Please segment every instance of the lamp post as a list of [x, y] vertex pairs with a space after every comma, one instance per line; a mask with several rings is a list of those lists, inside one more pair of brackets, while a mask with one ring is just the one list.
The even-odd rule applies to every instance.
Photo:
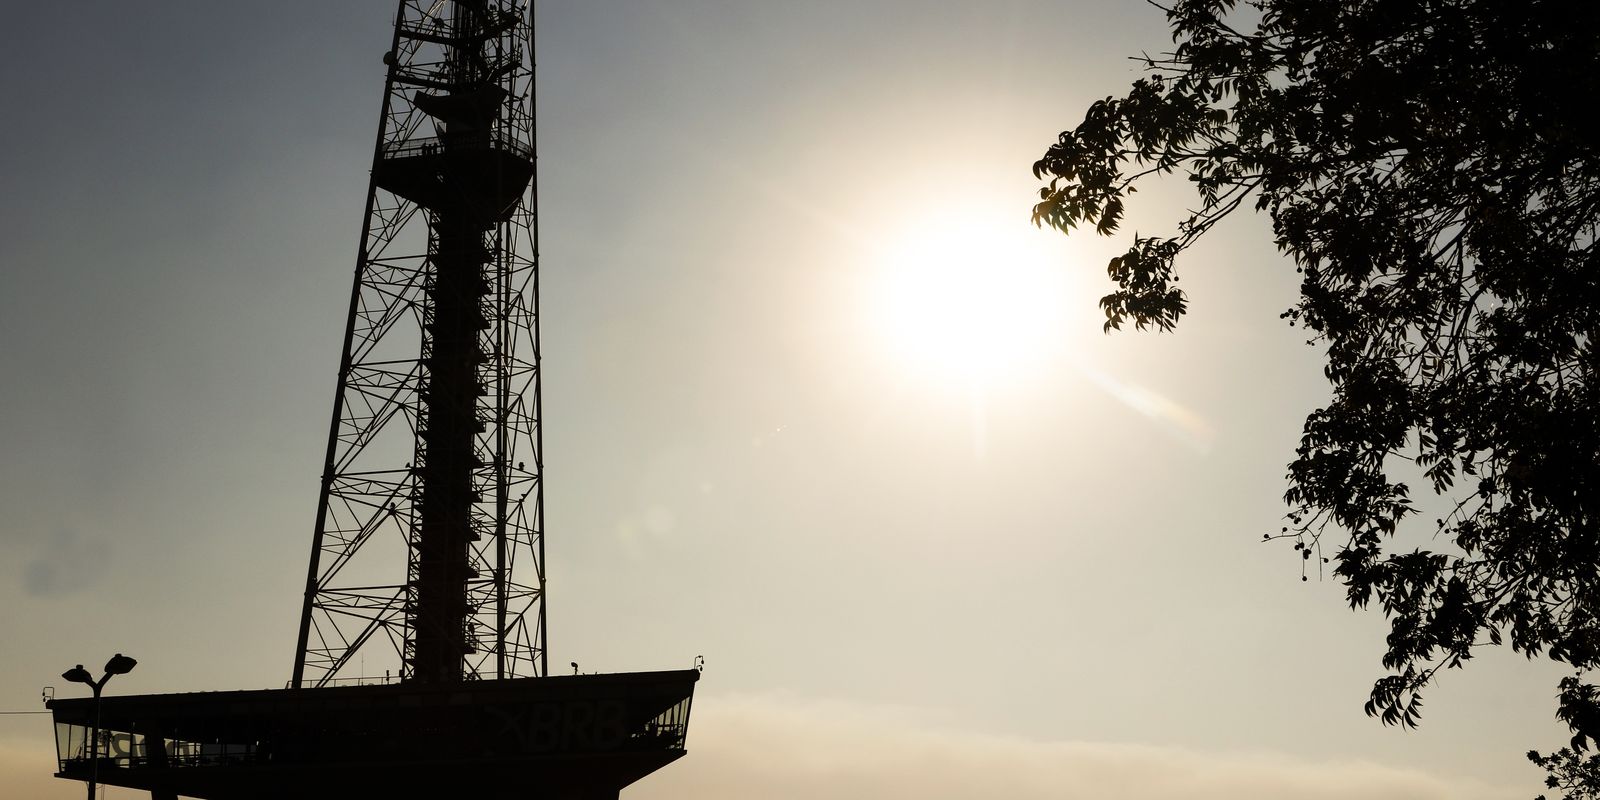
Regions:
[[61, 675], [68, 681], [86, 684], [92, 689], [94, 701], [94, 718], [89, 742], [90, 748], [91, 775], [88, 784], [88, 800], [93, 800], [97, 788], [101, 699], [102, 689], [112, 676], [130, 672], [137, 664], [135, 659], [117, 653], [106, 663], [104, 674], [96, 681], [81, 663]]

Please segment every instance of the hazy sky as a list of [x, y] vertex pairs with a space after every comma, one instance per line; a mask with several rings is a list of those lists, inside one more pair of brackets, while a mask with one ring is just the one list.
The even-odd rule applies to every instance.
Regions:
[[[1105, 259], [1127, 241], [1070, 240], [1030, 229], [1031, 161], [1095, 99], [1119, 92], [1137, 73], [1125, 56], [1168, 43], [1160, 12], [1140, 2], [571, 0], [539, 7], [540, 130], [551, 664], [579, 661], [586, 672], [685, 667], [706, 656], [686, 759], [625, 793], [628, 798], [1053, 798], [1504, 797], [1536, 794], [1539, 774], [1520, 754], [1567, 738], [1552, 717], [1557, 669], [1497, 651], [1430, 691], [1421, 731], [1386, 729], [1360, 713], [1387, 630], [1377, 615], [1345, 612], [1337, 583], [1301, 578], [1298, 553], [1259, 539], [1279, 526], [1283, 477], [1303, 416], [1325, 396], [1317, 353], [1278, 319], [1297, 288], [1260, 219], [1230, 222], [1184, 263], [1193, 310], [1176, 335], [1100, 335], [1096, 309]], [[0, 135], [0, 710], [37, 710], [39, 691], [68, 667], [125, 652], [141, 664], [107, 691], [137, 693], [282, 686], [289, 676], [324, 442], [393, 13], [392, 1], [133, 2], [8, 3], [0, 34], [6, 119]], [[0, 715], [0, 797], [72, 798], [82, 785], [54, 780], [48, 716]], [[1125, 233], [1160, 231], [1189, 200], [1179, 185], [1137, 195]]]

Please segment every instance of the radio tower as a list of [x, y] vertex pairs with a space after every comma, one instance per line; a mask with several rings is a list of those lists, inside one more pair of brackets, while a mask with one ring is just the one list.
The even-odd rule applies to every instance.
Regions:
[[[399, 5], [385, 88], [317, 512], [292, 682], [295, 687], [329, 685], [345, 673], [356, 655], [377, 652], [404, 680], [429, 683], [546, 675], [540, 397], [533, 31], [531, 14], [508, 2], [408, 0]], [[393, 557], [401, 545], [406, 555], [405, 581], [394, 582]]]
[[[683, 755], [697, 670], [550, 676], [547, 669], [540, 391], [539, 293], [532, 9], [526, 0], [400, 0], [388, 68], [326, 452], [292, 676], [286, 689], [104, 697], [52, 699], [60, 777], [148, 791], [153, 800], [311, 798], [615, 800], [622, 789]], [[126, 672], [136, 662], [119, 655], [106, 668]], [[81, 666], [64, 677], [88, 678]]]

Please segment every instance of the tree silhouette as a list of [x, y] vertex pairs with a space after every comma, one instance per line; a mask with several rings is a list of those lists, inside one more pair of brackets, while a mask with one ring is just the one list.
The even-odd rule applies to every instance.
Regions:
[[[1098, 101], [1033, 166], [1042, 186], [1033, 222], [1066, 232], [1082, 227], [1113, 235], [1141, 178], [1177, 173], [1193, 183], [1201, 200], [1168, 237], [1139, 237], [1107, 267], [1115, 289], [1101, 300], [1108, 328], [1173, 329], [1187, 308], [1173, 268], [1178, 255], [1241, 206], [1269, 214], [1277, 243], [1303, 277], [1300, 300], [1282, 315], [1324, 349], [1332, 399], [1309, 415], [1287, 476], [1288, 524], [1281, 531], [1308, 560], [1329, 554], [1352, 608], [1377, 603], [1391, 624], [1383, 665], [1365, 709], [1387, 724], [1416, 725], [1423, 689], [1440, 669], [1463, 665], [1480, 645], [1507, 642], [1519, 652], [1570, 663], [1578, 673], [1562, 685], [1561, 715], [1577, 735], [1566, 775], [1535, 754], [1568, 792], [1595, 791], [1595, 764], [1578, 757], [1600, 734], [1600, 716], [1582, 672], [1600, 664], [1600, 442], [1596, 338], [1600, 317], [1600, 258], [1594, 239], [1600, 214], [1600, 131], [1592, 120], [1600, 89], [1600, 14], [1593, 4], [1545, 0], [1302, 0], [1180, 0], [1166, 11], [1176, 45], [1169, 53], [1141, 58], [1148, 71], [1123, 95]], [[1408, 549], [1396, 535], [1418, 509], [1421, 493], [1439, 507], [1427, 549]]]

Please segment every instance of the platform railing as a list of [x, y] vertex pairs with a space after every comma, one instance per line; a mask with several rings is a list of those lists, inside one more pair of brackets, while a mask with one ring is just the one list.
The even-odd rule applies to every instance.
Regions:
[[534, 157], [531, 145], [506, 131], [496, 131], [486, 138], [479, 136], [458, 136], [413, 138], [385, 143], [382, 154], [384, 160], [452, 153], [498, 151], [508, 152], [530, 160]]
[[[153, 752], [146, 735], [121, 731], [102, 730], [97, 751], [100, 769], [178, 768], [224, 766], [262, 762], [266, 756], [254, 743], [196, 742], [163, 738], [161, 749], [164, 755]], [[84, 726], [57, 724], [58, 770], [65, 775], [88, 775], [92, 770], [88, 731]]]

